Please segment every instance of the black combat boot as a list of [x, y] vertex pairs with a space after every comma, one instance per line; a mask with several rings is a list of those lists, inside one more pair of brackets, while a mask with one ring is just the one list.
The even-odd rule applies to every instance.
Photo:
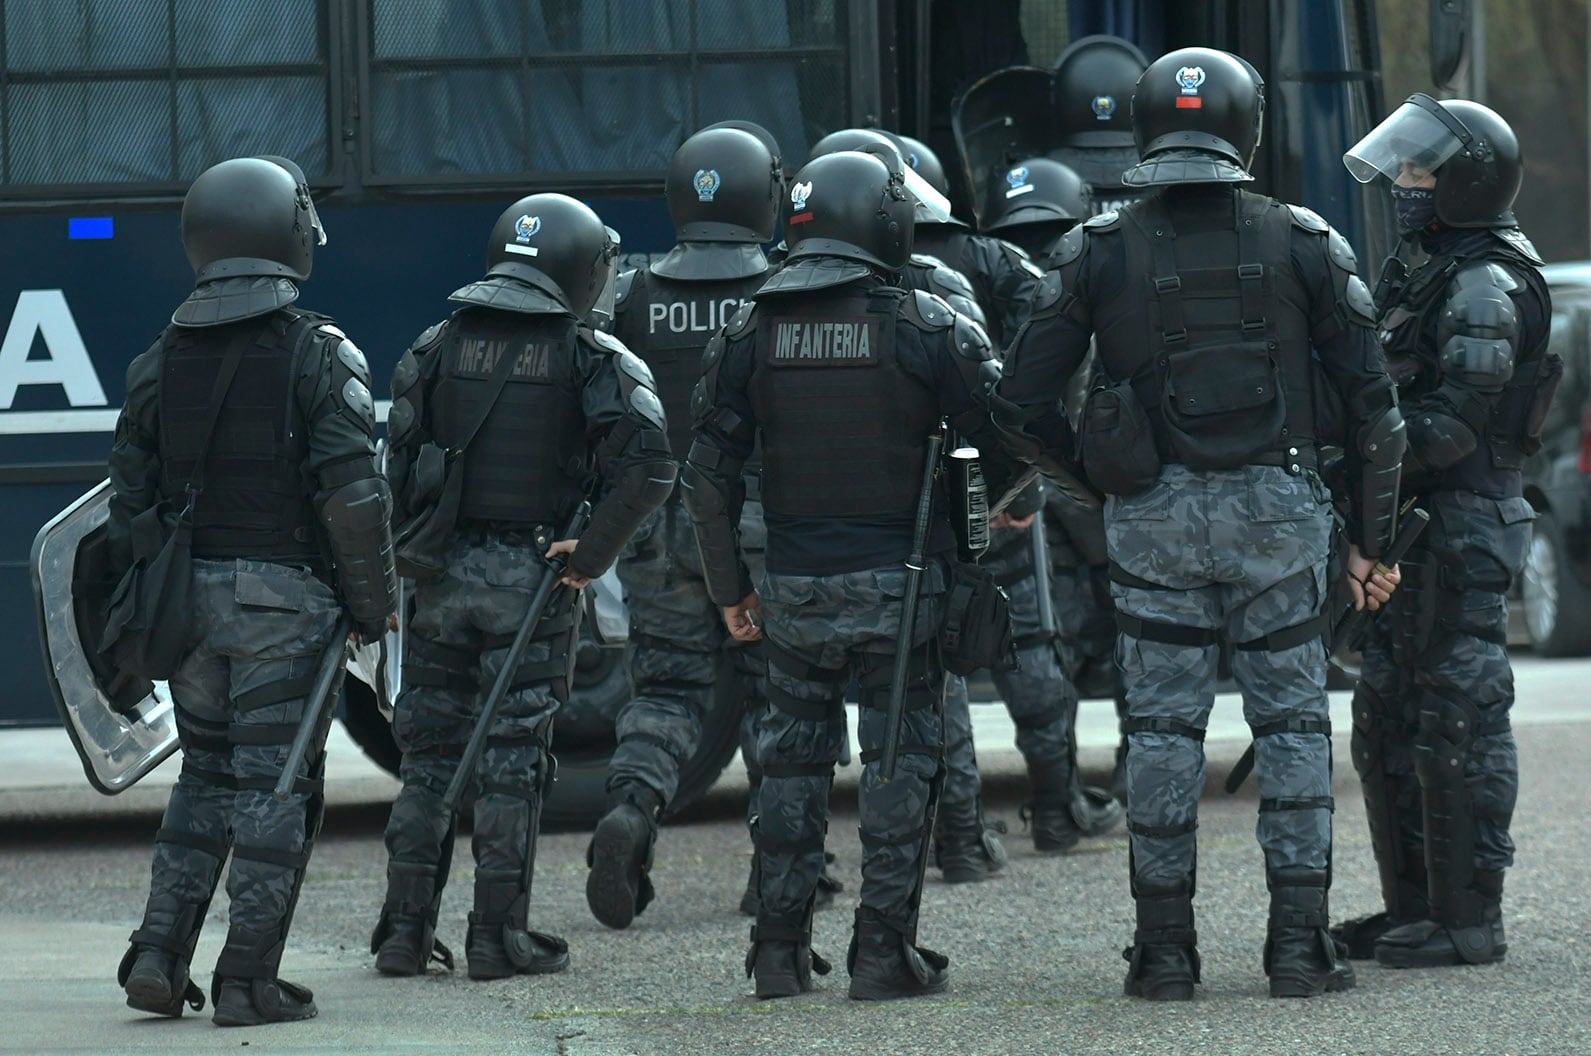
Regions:
[[1325, 870], [1285, 869], [1268, 873], [1267, 880], [1270, 891], [1270, 910], [1263, 962], [1272, 998], [1306, 998], [1353, 988], [1357, 984], [1353, 968], [1344, 958], [1344, 951], [1329, 934], [1328, 885], [1330, 876]]
[[435, 960], [451, 972], [455, 967], [450, 950], [435, 938], [435, 927], [439, 905], [435, 867], [429, 864], [392, 861], [388, 866], [388, 889], [381, 916], [372, 934], [371, 949], [376, 956], [375, 964], [378, 971], [389, 976], [413, 976], [423, 972], [430, 961]]
[[827, 975], [831, 969], [830, 964], [811, 949], [811, 923], [815, 898], [800, 915], [801, 923], [792, 926], [787, 920], [760, 917], [750, 932], [751, 945], [746, 957], [746, 974], [755, 980], [755, 994], [760, 1000], [795, 996], [812, 990], [811, 974]]
[[1475, 870], [1471, 888], [1451, 893], [1445, 902], [1440, 919], [1419, 920], [1388, 931], [1376, 941], [1374, 951], [1376, 961], [1386, 967], [1399, 968], [1439, 967], [1495, 963], [1504, 960], [1507, 946], [1501, 911], [1504, 872]]
[[862, 906], [856, 910], [853, 936], [847, 955], [847, 965], [851, 978], [848, 995], [853, 1000], [891, 1000], [940, 993], [948, 988], [948, 958], [937, 952], [915, 945], [904, 927], [889, 920], [875, 910]]
[[528, 894], [523, 877], [517, 873], [498, 875], [476, 871], [473, 909], [469, 916], [466, 951], [469, 978], [479, 980], [507, 978], [519, 974], [535, 975], [561, 972], [568, 967], [570, 959], [566, 942], [557, 936], [528, 930]]
[[1400, 880], [1397, 885], [1400, 893], [1395, 900], [1396, 912], [1392, 908], [1366, 916], [1343, 921], [1330, 927], [1330, 934], [1345, 951], [1345, 956], [1351, 960], [1369, 960], [1375, 958], [1375, 944], [1381, 937], [1398, 928], [1430, 917], [1429, 904], [1424, 888]]
[[[838, 893], [844, 890], [844, 884], [839, 878], [835, 868], [836, 858], [832, 852], [825, 852], [823, 868], [818, 878], [814, 906], [817, 911], [832, 907]], [[758, 876], [755, 853], [753, 853], [746, 887], [739, 904], [740, 914], [752, 917], [757, 916], [760, 906], [760, 896], [758, 888]]]
[[948, 804], [941, 801], [937, 814], [933, 844], [934, 863], [942, 872], [946, 883], [961, 883], [983, 881], [1005, 867], [1008, 855], [996, 834], [1006, 832], [1004, 822], [988, 824], [983, 817], [980, 800], [975, 799], [969, 802]]
[[608, 811], [598, 823], [587, 852], [588, 864], [591, 868], [586, 887], [588, 905], [598, 921], [611, 929], [627, 928], [652, 900], [654, 892], [649, 876], [659, 819], [663, 805], [661, 796], [642, 784], [625, 782], [608, 789]]
[[161, 1016], [180, 1017], [186, 1004], [195, 1012], [202, 1010], [205, 1002], [203, 993], [191, 979], [189, 966], [203, 921], [206, 906], [166, 897], [150, 898], [142, 926], [130, 936], [131, 945], [118, 968], [118, 981], [127, 993], [127, 1006]]
[[1124, 984], [1124, 995], [1155, 1001], [1191, 1000], [1200, 977], [1200, 959], [1197, 951], [1190, 885], [1162, 888], [1135, 886], [1134, 892], [1137, 922], [1133, 945], [1122, 951], [1130, 966]]
[[212, 985], [213, 1021], [217, 1026], [232, 1027], [304, 1020], [315, 1017], [318, 1013], [310, 989], [279, 979], [276, 975], [285, 943], [285, 926], [265, 933], [251, 931], [234, 924], [229, 932], [226, 944], [218, 958]]
[[1040, 765], [1029, 762], [1028, 766], [1033, 799], [1021, 809], [1020, 816], [1030, 829], [1036, 850], [1042, 854], [1058, 854], [1073, 848], [1083, 835], [1072, 810], [1072, 769], [1067, 759]]

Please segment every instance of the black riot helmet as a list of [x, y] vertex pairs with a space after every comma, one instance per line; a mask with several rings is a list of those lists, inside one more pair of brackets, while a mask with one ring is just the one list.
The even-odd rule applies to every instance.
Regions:
[[779, 157], [750, 131], [718, 126], [694, 133], [676, 150], [665, 178], [665, 195], [679, 241], [765, 243], [772, 240], [780, 206], [781, 176]]
[[1142, 51], [1126, 39], [1107, 35], [1093, 35], [1076, 40], [1059, 55], [1055, 63], [1052, 96], [1055, 130], [1060, 146], [1089, 148], [1134, 146], [1130, 101], [1139, 78], [1149, 64]]
[[1507, 122], [1493, 110], [1469, 100], [1436, 100], [1424, 94], [1414, 94], [1344, 155], [1344, 162], [1355, 178], [1368, 184], [1378, 173], [1396, 181], [1404, 164], [1436, 175], [1435, 208], [1437, 219], [1448, 226], [1464, 228], [1511, 227], [1516, 223], [1511, 210], [1522, 182], [1524, 163], [1517, 137]]
[[1127, 186], [1148, 186], [1187, 183], [1238, 183], [1253, 180], [1248, 169], [1260, 139], [1264, 105], [1264, 83], [1252, 64], [1226, 52], [1204, 48], [1184, 48], [1160, 57], [1144, 71], [1133, 94], [1132, 115], [1135, 140], [1143, 160], [1122, 175]]
[[905, 184], [902, 159], [892, 146], [887, 150], [875, 148], [869, 151], [844, 150], [815, 157], [791, 180], [785, 224], [790, 260], [823, 255], [859, 261], [897, 273], [910, 259], [914, 221], [914, 201]]
[[306, 185], [278, 161], [261, 158], [242, 158], [220, 162], [197, 177], [186, 194], [181, 215], [181, 233], [185, 251], [199, 283], [236, 277], [279, 277], [302, 282], [311, 274], [314, 246], [324, 240]]
[[1092, 194], [1089, 185], [1071, 168], [1050, 158], [1040, 157], [1020, 161], [1004, 172], [989, 192], [989, 203], [985, 215], [992, 218], [985, 224], [985, 230], [991, 231], [1031, 224], [1086, 220], [1092, 213]]
[[592, 209], [575, 199], [559, 193], [539, 193], [520, 199], [501, 214], [491, 231], [487, 253], [487, 282], [494, 278], [514, 279], [535, 289], [578, 318], [585, 317], [609, 283], [618, 247], [610, 232]]
[[895, 138], [902, 149], [907, 164], [913, 169], [931, 186], [941, 194], [948, 197], [950, 190], [948, 179], [943, 164], [935, 152], [920, 140], [896, 133]]

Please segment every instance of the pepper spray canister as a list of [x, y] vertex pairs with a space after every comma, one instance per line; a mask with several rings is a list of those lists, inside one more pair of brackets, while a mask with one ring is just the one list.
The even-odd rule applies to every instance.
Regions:
[[977, 447], [962, 446], [954, 449], [945, 457], [950, 496], [949, 506], [956, 538], [959, 560], [970, 563], [978, 561], [989, 548], [990, 540], [988, 496]]

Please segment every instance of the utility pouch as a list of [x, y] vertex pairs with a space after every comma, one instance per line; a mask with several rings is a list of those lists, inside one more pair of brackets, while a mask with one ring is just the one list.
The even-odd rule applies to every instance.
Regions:
[[412, 473], [410, 507], [419, 511], [399, 527], [394, 536], [394, 555], [398, 574], [421, 583], [430, 583], [440, 578], [446, 566], [447, 553], [457, 525], [462, 496], [464, 465], [462, 457], [450, 458], [448, 450], [434, 443], [426, 443], [419, 448]]
[[1143, 491], [1157, 481], [1162, 467], [1149, 418], [1128, 380], [1112, 386], [1096, 388], [1089, 396], [1083, 408], [1080, 446], [1083, 469], [1090, 483], [1107, 494], [1130, 495]]
[[1517, 469], [1522, 467], [1524, 459], [1540, 450], [1542, 445], [1542, 432], [1552, 401], [1564, 374], [1565, 364], [1559, 352], [1547, 350], [1528, 372], [1516, 372], [1492, 416], [1490, 443], [1493, 464], [1495, 468]]
[[1277, 449], [1287, 413], [1280, 375], [1265, 339], [1179, 350], [1166, 356], [1162, 407], [1173, 448], [1179, 460], [1196, 470], [1228, 470], [1248, 464], [1256, 455]]
[[940, 632], [941, 658], [946, 669], [954, 674], [965, 675], [983, 668], [1012, 671], [1017, 665], [1010, 618], [1008, 597], [990, 572], [976, 565], [953, 562], [950, 588], [946, 598], [946, 616]]

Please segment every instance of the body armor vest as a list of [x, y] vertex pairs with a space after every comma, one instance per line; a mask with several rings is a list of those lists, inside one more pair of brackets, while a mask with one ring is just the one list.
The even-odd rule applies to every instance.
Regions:
[[[1438, 329], [1451, 279], [1468, 263], [1489, 262], [1503, 264], [1545, 304], [1551, 301], [1536, 260], [1505, 240], [1494, 239], [1474, 253], [1432, 256], [1410, 277], [1390, 291], [1377, 290], [1387, 298], [1379, 326], [1389, 371], [1398, 385], [1401, 402], [1411, 402], [1434, 391], [1440, 383]], [[1460, 488], [1490, 495], [1518, 494], [1518, 473], [1527, 457], [1540, 448], [1540, 429], [1547, 409], [1542, 394], [1549, 400], [1562, 374], [1562, 361], [1547, 355], [1548, 329], [1536, 334], [1521, 333], [1513, 375], [1494, 404], [1474, 451], [1441, 472], [1439, 489]]]
[[580, 393], [581, 382], [575, 371], [577, 342], [575, 321], [561, 316], [538, 316], [474, 308], [459, 312], [450, 323], [438, 355], [437, 380], [431, 397], [432, 431], [439, 445], [455, 449], [495, 391], [493, 375], [503, 355], [515, 356], [514, 366], [489, 414], [465, 451], [460, 513], [462, 519], [524, 526], [561, 522], [581, 500], [590, 471]]
[[327, 565], [312, 504], [312, 487], [302, 469], [308, 454], [306, 423], [294, 392], [300, 358], [323, 318], [296, 311], [280, 311], [226, 325], [202, 328], [167, 327], [164, 338], [159, 397], [161, 471], [160, 492], [181, 509], [202, 447], [213, 388], [230, 345], [237, 339], [247, 340], [237, 371], [227, 392], [206, 457], [202, 491], [194, 504], [192, 550], [194, 556], [219, 559], [245, 557], [323, 567]]
[[1240, 191], [1233, 195], [1234, 215], [1232, 228], [1178, 234], [1163, 200], [1150, 196], [1122, 211], [1118, 232], [1130, 282], [1090, 300], [1101, 368], [1112, 381], [1128, 380], [1146, 412], [1162, 463], [1184, 462], [1197, 469], [1220, 469], [1242, 464], [1315, 465], [1314, 367], [1306, 292], [1291, 263], [1291, 218], [1287, 207], [1272, 199]]
[[768, 278], [765, 273], [738, 279], [688, 282], [669, 279], [644, 270], [636, 274], [637, 289], [630, 294], [631, 303], [619, 319], [615, 334], [651, 368], [667, 422], [671, 451], [677, 460], [684, 461], [693, 442], [692, 394], [702, 374], [701, 359], [707, 343]]
[[762, 434], [763, 502], [770, 514], [797, 517], [852, 517], [910, 515], [917, 504], [928, 435], [940, 419], [935, 394], [900, 368], [895, 337], [901, 291], [893, 288], [867, 292], [848, 286], [807, 296], [770, 298], [760, 303], [756, 321], [756, 348], [749, 395]]

